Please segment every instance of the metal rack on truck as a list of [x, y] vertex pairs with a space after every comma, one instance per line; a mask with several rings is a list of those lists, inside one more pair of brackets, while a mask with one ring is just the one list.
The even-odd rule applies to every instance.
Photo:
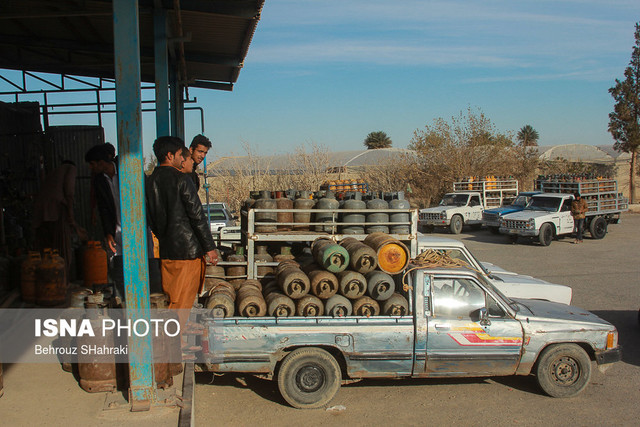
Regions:
[[489, 180], [467, 181], [455, 182], [453, 185], [454, 192], [480, 192], [483, 203], [484, 209], [499, 207], [505, 204], [508, 204], [516, 198], [518, 193], [518, 182], [514, 179], [487, 179]]
[[578, 193], [586, 200], [588, 207], [587, 216], [595, 214], [601, 214], [610, 212], [617, 213], [628, 209], [628, 200], [618, 190], [617, 180], [612, 179], [603, 179], [567, 181], [537, 179], [535, 182], [535, 189], [546, 193], [566, 193], [571, 194]]

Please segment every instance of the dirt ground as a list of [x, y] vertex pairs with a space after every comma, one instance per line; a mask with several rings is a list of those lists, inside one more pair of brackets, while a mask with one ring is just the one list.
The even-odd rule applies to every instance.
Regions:
[[[195, 424], [222, 426], [267, 425], [297, 426], [336, 425], [568, 425], [637, 425], [640, 418], [640, 327], [637, 322], [640, 305], [640, 214], [624, 214], [622, 224], [610, 226], [608, 235], [601, 241], [586, 239], [582, 245], [572, 245], [570, 239], [555, 241], [548, 247], [531, 244], [511, 245], [504, 236], [495, 236], [486, 231], [473, 232], [469, 230], [458, 236], [442, 235], [463, 240], [479, 259], [491, 262], [511, 270], [571, 286], [574, 292], [573, 303], [596, 313], [618, 327], [624, 360], [614, 365], [604, 374], [594, 368], [590, 384], [581, 395], [568, 399], [554, 399], [542, 394], [532, 377], [472, 379], [368, 380], [342, 387], [327, 408], [315, 410], [296, 410], [288, 406], [280, 396], [275, 383], [250, 376], [232, 375], [213, 376], [209, 373], [196, 374], [195, 403]], [[179, 409], [157, 408], [145, 413], [131, 413], [126, 409], [105, 412], [105, 394], [89, 394], [81, 390], [73, 376], [61, 370], [59, 365], [41, 364], [4, 366], [4, 395], [0, 400], [0, 425], [13, 426], [52, 425], [81, 426], [177, 426]]]
[[495, 236], [486, 231], [475, 232], [467, 230], [459, 236], [441, 235], [462, 240], [480, 260], [492, 262], [507, 269], [573, 287], [573, 304], [588, 309], [617, 326], [623, 348], [623, 361], [615, 364], [604, 374], [594, 368], [590, 384], [581, 395], [568, 399], [549, 398], [540, 391], [533, 377], [517, 377], [478, 379], [368, 380], [342, 387], [327, 409], [297, 410], [288, 406], [280, 396], [275, 383], [248, 376], [226, 374], [214, 377], [209, 373], [196, 374], [195, 420], [198, 425], [281, 425], [285, 426], [356, 425], [560, 425], [637, 425], [640, 418], [640, 328], [637, 321], [640, 302], [640, 215], [627, 213], [620, 224], [610, 226], [608, 235], [601, 241], [586, 239], [582, 245], [571, 245], [571, 239], [556, 240], [548, 248], [534, 244], [510, 244], [504, 236]]

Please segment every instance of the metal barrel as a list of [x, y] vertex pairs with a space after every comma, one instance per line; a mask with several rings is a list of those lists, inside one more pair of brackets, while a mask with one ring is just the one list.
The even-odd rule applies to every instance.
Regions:
[[382, 301], [386, 300], [392, 296], [395, 290], [395, 282], [391, 276], [381, 271], [373, 271], [366, 275], [368, 295], [378, 301]]
[[354, 271], [364, 274], [374, 270], [377, 266], [377, 256], [376, 251], [371, 248], [371, 247], [352, 237], [347, 237], [340, 241], [340, 245], [346, 249], [349, 255], [349, 268]]
[[313, 270], [308, 273], [312, 293], [321, 299], [328, 299], [337, 293], [339, 285], [337, 277], [331, 272], [324, 270]]
[[394, 293], [393, 295], [382, 303], [382, 314], [392, 316], [403, 316], [409, 313], [409, 307], [408, 302], [404, 296], [398, 293]]
[[[330, 209], [335, 210], [339, 208], [339, 202], [335, 198], [333, 192], [328, 191], [325, 196], [318, 201], [315, 206], [316, 209], [324, 209], [322, 210]], [[314, 222], [319, 222], [321, 223], [328, 222], [328, 223], [336, 221], [337, 223], [337, 218], [334, 218], [334, 214], [327, 212], [318, 212], [314, 214]], [[335, 225], [315, 225], [315, 231], [333, 233], [337, 231]]]
[[293, 212], [283, 210], [290, 210], [294, 208], [294, 203], [291, 199], [284, 197], [276, 198], [276, 203], [278, 211], [276, 215], [277, 219], [277, 231], [287, 231], [292, 230], [293, 225], [285, 225], [281, 223], [294, 223], [294, 216]]
[[300, 316], [311, 317], [318, 316], [322, 316], [324, 311], [324, 305], [322, 301], [318, 297], [311, 295], [307, 295], [296, 301], [296, 315]]
[[326, 270], [335, 273], [345, 270], [349, 264], [349, 255], [346, 249], [330, 240], [321, 238], [322, 239], [317, 239], [312, 243], [311, 250], [316, 263]]
[[36, 303], [36, 270], [42, 261], [40, 253], [35, 251], [29, 251], [27, 259], [24, 260], [21, 266], [21, 296], [23, 301], [27, 303]]
[[408, 264], [410, 257], [410, 253], [407, 247], [400, 241], [384, 233], [372, 233], [365, 238], [364, 243], [374, 249], [377, 255], [378, 268], [383, 271], [390, 274], [395, 274], [404, 270]]
[[336, 274], [339, 281], [339, 293], [350, 299], [356, 299], [364, 295], [367, 290], [367, 282], [365, 276], [360, 273], [353, 271], [344, 271]]
[[277, 280], [281, 290], [288, 296], [293, 299], [298, 299], [308, 294], [310, 287], [310, 281], [307, 275], [298, 267], [297, 267], [292, 264], [282, 269], [277, 275]]
[[[341, 222], [346, 223], [352, 223], [352, 225], [345, 225], [340, 227], [341, 234], [364, 234], [365, 230], [363, 225], [358, 225], [365, 222], [366, 217], [364, 213], [343, 213], [341, 216]], [[353, 209], [362, 210], [366, 209], [366, 203], [361, 200], [361, 193], [354, 193], [353, 199], [345, 200], [342, 206], [342, 209]]]
[[359, 298], [353, 302], [353, 313], [358, 316], [377, 316], [380, 311], [379, 303], [372, 298], [365, 296]]
[[[396, 195], [397, 198], [392, 199], [389, 203], [389, 208], [396, 210], [406, 210], [410, 209], [410, 204], [408, 200], [404, 199], [404, 192], [397, 192]], [[390, 222], [395, 223], [408, 223], [410, 220], [410, 214], [401, 212], [402, 213], [393, 213], [393, 211], [390, 215]], [[390, 227], [390, 234], [410, 234], [410, 227], [408, 224], [404, 225], [398, 225], [392, 224]]]
[[240, 288], [237, 294], [237, 300], [236, 300], [238, 312], [241, 315], [247, 317], [260, 317], [265, 316], [267, 309], [266, 303], [261, 292], [257, 287], [250, 285], [245, 285]]
[[277, 204], [275, 199], [271, 199], [269, 191], [261, 191], [260, 193], [261, 197], [254, 202], [253, 209], [266, 209], [275, 210], [272, 212], [255, 212], [255, 223], [266, 223], [268, 224], [255, 225], [255, 232], [265, 233], [268, 232], [275, 232], [277, 229], [276, 221], [277, 223]]
[[[293, 230], [302, 231], [309, 231], [310, 227], [308, 223], [312, 222], [311, 221], [311, 212], [294, 212], [293, 214], [294, 222], [297, 224], [293, 226]], [[294, 209], [299, 210], [308, 210], [312, 209], [315, 203], [314, 199], [300, 197], [294, 201]]]
[[269, 316], [278, 317], [288, 317], [294, 315], [296, 310], [295, 304], [292, 299], [278, 291], [274, 291], [266, 295], [265, 299], [267, 306], [267, 312]]
[[[378, 212], [374, 213], [367, 213], [366, 218], [366, 223], [385, 223], [389, 222], [389, 214], [385, 212]], [[385, 200], [378, 198], [373, 198], [366, 203], [367, 210], [380, 209], [388, 209], [388, 204]], [[384, 224], [379, 225], [366, 225], [366, 233], [372, 233], [377, 232], [388, 233], [389, 229], [388, 225]]]
[[350, 316], [352, 313], [352, 303], [348, 299], [341, 295], [334, 295], [327, 300], [325, 304], [325, 313], [330, 316], [337, 317], [341, 317]]

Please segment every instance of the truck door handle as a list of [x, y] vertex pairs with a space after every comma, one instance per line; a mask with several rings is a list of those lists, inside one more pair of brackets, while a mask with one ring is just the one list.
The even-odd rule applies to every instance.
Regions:
[[450, 324], [435, 324], [434, 326], [436, 330], [449, 330], [451, 328]]

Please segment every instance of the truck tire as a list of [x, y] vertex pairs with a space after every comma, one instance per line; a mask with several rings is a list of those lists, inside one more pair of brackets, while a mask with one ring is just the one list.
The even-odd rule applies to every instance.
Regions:
[[329, 403], [340, 387], [342, 378], [340, 367], [334, 357], [326, 351], [318, 348], [299, 348], [287, 355], [281, 365], [277, 377], [279, 391], [284, 399], [294, 408], [305, 409], [319, 408]]
[[600, 239], [604, 238], [607, 232], [607, 228], [608, 224], [604, 217], [597, 217], [592, 219], [589, 226], [589, 230], [592, 238], [596, 239]]
[[553, 239], [554, 235], [554, 229], [551, 223], [546, 223], [541, 226], [539, 234], [539, 241], [541, 245], [545, 246], [549, 246], [551, 243]]
[[539, 358], [536, 368], [536, 372], [537, 382], [545, 393], [552, 397], [557, 397], [562, 398], [574, 396], [578, 394], [586, 387], [589, 382], [591, 373], [591, 360], [585, 351], [579, 346], [575, 344], [558, 344], [550, 346], [543, 350]]
[[462, 230], [463, 226], [463, 220], [461, 216], [459, 215], [454, 215], [451, 220], [450, 225], [450, 230], [452, 234], [460, 234]]

